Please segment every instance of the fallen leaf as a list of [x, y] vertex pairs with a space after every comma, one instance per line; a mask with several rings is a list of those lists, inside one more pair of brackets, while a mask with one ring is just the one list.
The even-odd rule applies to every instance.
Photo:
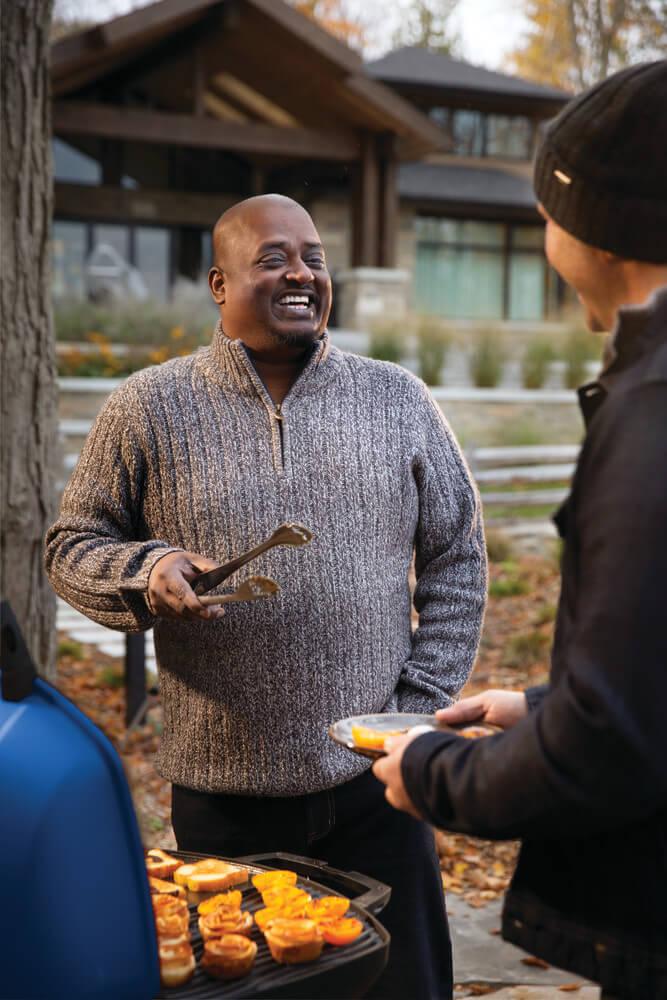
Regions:
[[521, 959], [521, 962], [525, 965], [537, 968], [545, 969], [549, 969], [550, 967], [549, 963], [538, 957], [534, 956], [528, 956]]

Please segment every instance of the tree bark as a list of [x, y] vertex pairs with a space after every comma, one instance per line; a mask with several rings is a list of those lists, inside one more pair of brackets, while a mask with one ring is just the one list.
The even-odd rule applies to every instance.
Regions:
[[10, 602], [39, 671], [49, 677], [55, 668], [55, 597], [42, 568], [43, 536], [54, 515], [54, 480], [57, 437], [57, 392], [50, 281], [50, 230], [52, 207], [49, 88], [49, 30], [52, 0], [13, 0], [3, 5], [2, 34], [0, 46], [2, 73], [0, 188], [2, 227], [0, 239], [1, 286], [0, 295], [1, 426], [0, 431], [1, 518], [0, 537], [0, 594]]

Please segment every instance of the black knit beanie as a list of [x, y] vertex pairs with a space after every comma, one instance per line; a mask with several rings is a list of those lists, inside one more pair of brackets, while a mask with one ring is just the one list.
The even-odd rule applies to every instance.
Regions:
[[538, 199], [554, 222], [583, 242], [630, 260], [667, 263], [667, 59], [626, 68], [572, 100], [549, 125], [537, 154], [534, 173], [534, 187]]

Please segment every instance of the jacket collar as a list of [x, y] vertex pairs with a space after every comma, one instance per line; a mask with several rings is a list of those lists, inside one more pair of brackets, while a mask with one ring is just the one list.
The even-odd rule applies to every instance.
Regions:
[[662, 286], [644, 303], [637, 306], [627, 306], [619, 310], [616, 326], [606, 347], [603, 367], [597, 379], [580, 387], [578, 393], [580, 406], [587, 426], [608, 394], [627, 384], [638, 382], [653, 375], [655, 366], [665, 367], [662, 376], [667, 378], [667, 286]]
[[[217, 322], [210, 347], [205, 349], [201, 353], [202, 362], [208, 374], [227, 385], [231, 385], [244, 394], [267, 393], [253, 364], [247, 349], [241, 340], [228, 337], [223, 330], [221, 321]], [[319, 340], [313, 344], [311, 356], [288, 394], [290, 399], [318, 391], [341, 371], [344, 356], [331, 342], [329, 332], [325, 331]]]

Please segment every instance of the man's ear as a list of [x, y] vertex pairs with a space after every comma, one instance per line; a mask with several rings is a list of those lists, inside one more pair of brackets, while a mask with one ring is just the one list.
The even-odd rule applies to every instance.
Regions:
[[210, 270], [208, 274], [208, 283], [213, 298], [217, 305], [224, 305], [226, 300], [226, 291], [224, 273], [220, 268], [214, 265]]

